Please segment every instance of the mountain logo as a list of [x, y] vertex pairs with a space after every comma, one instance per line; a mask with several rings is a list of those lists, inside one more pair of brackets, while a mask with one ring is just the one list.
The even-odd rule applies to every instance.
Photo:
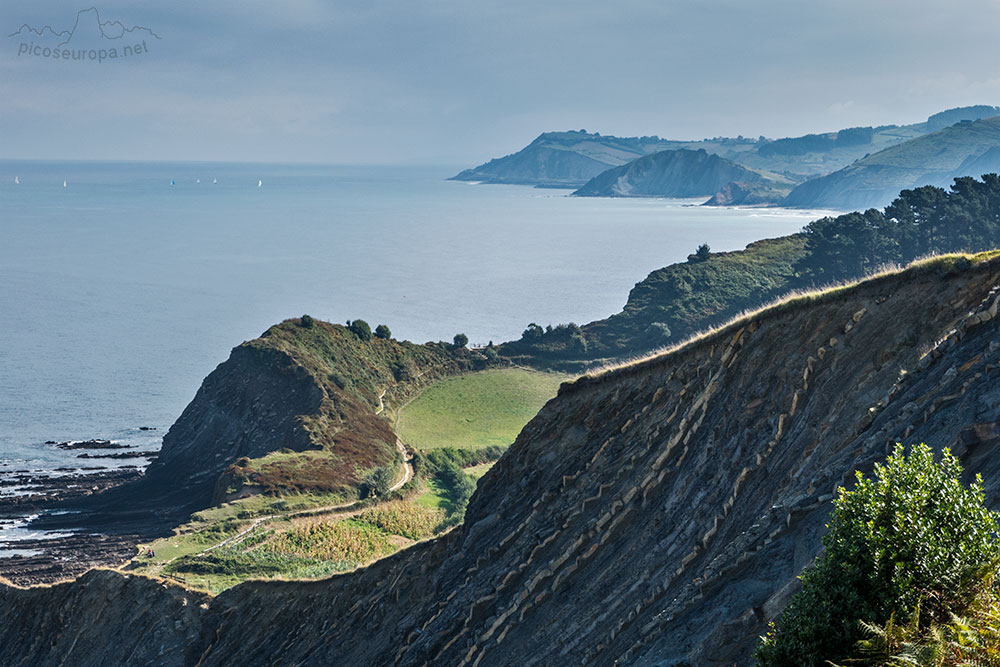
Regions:
[[163, 39], [155, 32], [146, 26], [128, 25], [118, 20], [104, 20], [96, 7], [90, 7], [78, 11], [71, 27], [59, 30], [47, 24], [37, 28], [27, 23], [22, 24], [19, 29], [7, 36], [11, 39], [19, 39], [18, 56], [31, 56], [57, 60], [72, 60], [101, 62], [131, 57], [149, 52], [148, 42]]

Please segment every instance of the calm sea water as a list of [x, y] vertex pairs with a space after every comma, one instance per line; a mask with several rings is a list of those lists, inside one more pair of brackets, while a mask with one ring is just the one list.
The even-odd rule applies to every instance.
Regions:
[[716, 250], [737, 249], [754, 240], [798, 231], [816, 213], [698, 208], [689, 201], [569, 198], [564, 191], [514, 186], [479, 186], [442, 180], [460, 168], [399, 168], [194, 164], [6, 162], [0, 162], [0, 470], [52, 467], [74, 457], [43, 442], [102, 437], [154, 448], [206, 376], [238, 343], [257, 336], [273, 323], [305, 313], [340, 323], [352, 317], [389, 325], [395, 337], [421, 342], [466, 333], [473, 343], [516, 339], [527, 323], [587, 322], [619, 311], [632, 285], [654, 269], [685, 258], [702, 241]]

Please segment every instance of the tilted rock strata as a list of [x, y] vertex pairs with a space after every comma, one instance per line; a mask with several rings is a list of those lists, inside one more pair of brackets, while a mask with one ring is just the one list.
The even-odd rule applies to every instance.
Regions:
[[[436, 541], [421, 544], [363, 570], [316, 583], [246, 582], [213, 599], [204, 611], [180, 619], [183, 630], [200, 637], [187, 651], [203, 665], [243, 664], [448, 665], [655, 664], [744, 665], [767, 622], [777, 617], [795, 588], [797, 573], [816, 556], [836, 486], [851, 482], [854, 469], [868, 470], [899, 440], [954, 447], [971, 473], [983, 472], [991, 504], [1000, 502], [1000, 465], [991, 454], [1000, 418], [1000, 321], [996, 318], [1000, 261], [951, 271], [941, 262], [760, 313], [664, 356], [565, 387], [524, 429], [514, 446], [482, 481], [468, 508], [466, 526]], [[4, 646], [19, 655], [35, 655], [36, 664], [59, 664], [62, 653], [39, 654], [28, 641], [23, 618], [52, 615], [45, 592], [7, 589], [0, 594]], [[85, 628], [90, 611], [72, 604], [60, 611], [65, 634]], [[125, 651], [110, 641], [95, 654], [106, 662], [128, 662]], [[113, 615], [136, 602], [110, 598], [107, 613]], [[146, 604], [155, 604], [170, 591], [152, 591]], [[90, 580], [64, 586], [94, 586]]]

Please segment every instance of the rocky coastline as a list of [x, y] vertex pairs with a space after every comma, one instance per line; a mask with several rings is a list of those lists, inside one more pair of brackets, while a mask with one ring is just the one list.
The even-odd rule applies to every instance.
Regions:
[[[64, 466], [51, 470], [17, 469], [0, 473], [0, 576], [17, 585], [45, 584], [74, 577], [94, 567], [121, 565], [133, 556], [139, 535], [132, 530], [92, 532], [84, 526], [71, 531], [25, 530], [37, 517], [70, 511], [74, 502], [141, 478], [148, 460], [157, 453], [109, 441], [95, 439], [59, 443], [52, 441], [45, 443], [66, 450], [86, 450], [76, 456], [84, 460], [79, 467]], [[87, 462], [93, 459], [137, 459], [132, 463], [111, 467]]]

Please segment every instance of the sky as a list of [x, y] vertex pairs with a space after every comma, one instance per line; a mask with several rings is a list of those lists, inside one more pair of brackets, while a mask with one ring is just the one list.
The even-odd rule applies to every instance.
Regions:
[[63, 60], [41, 55], [63, 39], [31, 30], [69, 30], [94, 0], [2, 0], [0, 16], [0, 158], [300, 162], [351, 164], [428, 164], [470, 166], [518, 150], [543, 131], [581, 129], [625, 136], [654, 135], [674, 139], [745, 135], [776, 138], [864, 125], [914, 123], [942, 109], [971, 104], [1000, 104], [1000, 76], [994, 46], [1000, 11], [999, 0], [790, 0], [526, 1], [482, 2], [458, 0], [384, 2], [211, 0], [99, 0], [95, 7], [106, 27], [102, 36], [86, 11], [66, 48], [100, 51], [145, 41], [144, 51], [96, 60]]

